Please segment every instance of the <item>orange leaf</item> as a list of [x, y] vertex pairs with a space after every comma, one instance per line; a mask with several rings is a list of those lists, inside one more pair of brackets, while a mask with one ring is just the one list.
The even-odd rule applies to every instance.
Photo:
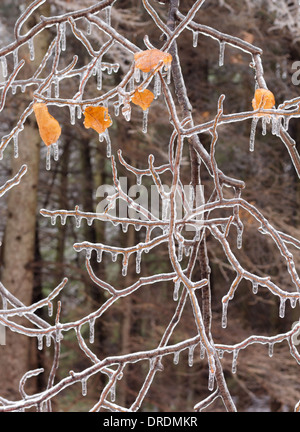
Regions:
[[261, 108], [264, 109], [271, 109], [275, 104], [275, 98], [272, 92], [268, 90], [260, 88], [255, 91], [255, 95], [253, 100], [252, 101], [252, 105], [254, 110]]
[[59, 138], [61, 134], [61, 128], [57, 120], [53, 116], [49, 114], [47, 105], [44, 103], [34, 103], [33, 108], [36, 118], [41, 138], [47, 147], [52, 144], [56, 143]]
[[136, 90], [134, 94], [131, 99], [132, 102], [137, 105], [141, 107], [144, 111], [148, 109], [150, 106], [154, 98], [154, 95], [150, 90], [146, 89], [145, 90], [140, 92], [141, 91]]
[[172, 56], [168, 53], [166, 53], [157, 49], [150, 49], [134, 54], [135, 63], [135, 67], [146, 73], [150, 72], [153, 69], [158, 66], [159, 62], [163, 61], [164, 66], [169, 67], [172, 61]]
[[86, 129], [91, 128], [98, 132], [100, 134], [104, 133], [107, 128], [111, 126], [112, 122], [112, 121], [108, 113], [108, 109], [102, 106], [93, 107], [91, 106], [92, 107], [87, 107], [84, 112], [85, 119], [84, 121], [84, 125]]

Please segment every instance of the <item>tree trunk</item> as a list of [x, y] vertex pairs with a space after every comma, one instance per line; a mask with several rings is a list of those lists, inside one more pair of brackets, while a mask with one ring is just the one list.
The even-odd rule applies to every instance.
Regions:
[[[18, 186], [11, 189], [8, 198], [8, 216], [3, 245], [3, 256], [2, 283], [7, 289], [26, 305], [30, 305], [32, 301], [33, 291], [34, 270], [33, 266], [35, 247], [36, 209], [37, 205], [37, 191], [39, 167], [39, 151], [40, 139], [36, 129], [32, 127], [26, 127], [20, 136], [19, 158], [12, 161], [13, 176], [24, 163], [28, 165], [28, 171]], [[1, 351], [0, 362], [0, 386], [3, 396], [16, 398], [20, 397], [18, 389], [20, 379], [26, 371], [36, 364], [36, 352], [35, 341], [29, 338], [6, 330], [6, 345], [0, 347]], [[29, 322], [22, 321], [25, 326]]]
[[[33, 294], [35, 273], [34, 262], [36, 252], [37, 197], [40, 153], [40, 137], [36, 125], [29, 120], [26, 124], [24, 130], [19, 135], [19, 155], [17, 159], [13, 158], [12, 163], [12, 175], [16, 173], [22, 164], [26, 164], [28, 169], [20, 184], [9, 192], [7, 208], [8, 216], [4, 235], [3, 254], [1, 281], [8, 290], [26, 305], [30, 305], [34, 298], [39, 297], [41, 293], [37, 292]], [[6, 372], [0, 374], [0, 386], [3, 396], [19, 399], [19, 381], [25, 372], [37, 366], [38, 359], [36, 345], [36, 340], [6, 330], [6, 345], [0, 347], [0, 370]], [[36, 70], [48, 48], [49, 39], [46, 32], [41, 32], [34, 41], [35, 49], [35, 60], [30, 63], [32, 71]], [[35, 390], [37, 381], [31, 378], [25, 388], [28, 393]], [[46, 15], [50, 13], [50, 7], [46, 4], [39, 8], [39, 13]], [[24, 29], [28, 30], [28, 26], [34, 25], [35, 17], [33, 13], [29, 23], [25, 24]], [[28, 325], [27, 320], [17, 320], [24, 325]], [[42, 287], [38, 287], [39, 292]]]

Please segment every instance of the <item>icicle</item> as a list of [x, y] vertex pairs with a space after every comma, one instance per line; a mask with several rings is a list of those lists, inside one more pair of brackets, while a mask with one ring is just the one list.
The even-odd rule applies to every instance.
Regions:
[[134, 78], [136, 82], [140, 82], [141, 76], [140, 69], [136, 68], [135, 67], [134, 74]]
[[122, 262], [122, 276], [126, 276], [127, 275], [128, 263], [128, 259], [126, 255], [125, 254]]
[[18, 158], [18, 132], [16, 132], [13, 137], [14, 145], [14, 157], [17, 158]]
[[161, 83], [159, 74], [155, 74], [154, 79], [154, 96], [156, 100], [157, 98], [161, 93]]
[[227, 326], [227, 316], [228, 302], [226, 302], [222, 301], [222, 328], [226, 328]]
[[87, 27], [86, 31], [88, 35], [91, 35], [91, 28], [92, 24], [86, 17], [86, 21]]
[[38, 344], [38, 350], [42, 350], [43, 348], [43, 335], [39, 335], [37, 336]]
[[188, 356], [188, 363], [189, 367], [192, 367], [193, 366], [194, 356], [194, 352], [196, 345], [194, 345], [189, 347]]
[[54, 81], [54, 94], [55, 98], [59, 98], [59, 79], [56, 77]]
[[31, 62], [32, 61], [34, 61], [35, 57], [35, 52], [34, 47], [33, 38], [30, 38], [28, 41], [28, 45], [30, 57]]
[[125, 120], [129, 122], [131, 118], [131, 108], [130, 104], [127, 104], [122, 107], [122, 113], [125, 119]]
[[269, 343], [268, 353], [269, 357], [273, 357], [274, 345], [274, 343]]
[[89, 331], [90, 329], [89, 341], [91, 344], [94, 343], [95, 329], [95, 318], [91, 318], [89, 321]]
[[128, 223], [123, 223], [121, 224], [122, 228], [122, 230], [125, 234], [128, 230]]
[[114, 73], [117, 73], [120, 67], [119, 63], [115, 63], [112, 65], [112, 69]]
[[198, 43], [198, 31], [192, 31], [193, 37], [193, 47], [196, 48]]
[[266, 116], [262, 117], [262, 135], [265, 136], [267, 132], [267, 124], [268, 120]]
[[53, 313], [53, 305], [51, 301], [49, 301], [48, 304], [48, 313], [49, 317], [52, 317]]
[[46, 336], [46, 346], [49, 347], [51, 346], [51, 334], [47, 333]]
[[13, 52], [13, 53], [14, 68], [15, 70], [18, 64], [18, 48], [16, 48]]
[[108, 158], [111, 157], [111, 142], [108, 130], [106, 129], [103, 135], [104, 135], [104, 137], [106, 141], [107, 146], [106, 151], [106, 155]]
[[5, 56], [2, 56], [1, 58], [2, 74], [4, 78], [6, 78], [8, 73], [7, 68], [7, 61]]
[[97, 73], [97, 90], [101, 90], [102, 88], [102, 72], [101, 63], [101, 59], [102, 58], [98, 59], [96, 67]]
[[149, 109], [147, 109], [143, 111], [143, 119], [142, 132], [146, 134], [147, 133], [148, 117]]
[[271, 122], [272, 120], [272, 134], [278, 136], [280, 133], [281, 122], [281, 118], [279, 117], [273, 116]]
[[256, 129], [258, 121], [258, 117], [253, 117], [251, 125], [250, 140], [249, 150], [252, 152], [254, 151], [254, 147], [255, 139]]
[[142, 254], [141, 250], [138, 250], [136, 256], [136, 273], [139, 274], [141, 270], [140, 265], [141, 267], [141, 254]]
[[103, 249], [102, 251], [102, 249], [97, 249], [97, 261], [99, 264], [102, 260]]
[[225, 42], [220, 42], [219, 60], [219, 65], [220, 67], [224, 65], [224, 61], [225, 47]]
[[291, 307], [294, 308], [296, 307], [297, 299], [296, 297], [291, 297], [290, 300]]
[[169, 66], [167, 70], [167, 84], [169, 85], [171, 82], [171, 66]]
[[162, 219], [163, 221], [167, 220], [168, 215], [168, 211], [169, 201], [168, 199], [163, 197], [162, 200]]
[[77, 105], [77, 119], [81, 119], [82, 115], [82, 110], [80, 105]]
[[83, 218], [77, 215], [75, 217], [76, 224], [76, 228], [80, 228], [82, 219]]
[[105, 8], [105, 20], [106, 22], [110, 27], [111, 23], [111, 6], [109, 6]]
[[115, 252], [112, 252], [112, 262], [116, 262], [117, 260], [117, 255], [119, 255]]
[[222, 359], [224, 355], [224, 352], [221, 348], [218, 352], [218, 355], [220, 359]]
[[135, 88], [135, 79], [133, 75], [129, 80], [129, 91], [130, 93], [134, 92]]
[[111, 387], [110, 390], [110, 396], [111, 402], [115, 402], [116, 396], [116, 383], [114, 382]]
[[66, 22], [62, 22], [60, 25], [61, 42], [61, 50], [64, 51], [66, 50]]
[[242, 247], [242, 237], [243, 231], [242, 229], [238, 229], [237, 236], [237, 249], [241, 249]]
[[118, 101], [117, 101], [113, 103], [115, 116], [119, 116], [119, 110], [120, 106]]
[[142, 182], [142, 175], [140, 174], [136, 174], [136, 182], [138, 186], [140, 186]]
[[82, 387], [82, 396], [86, 396], [87, 394], [87, 378], [83, 378], [81, 381]]
[[204, 345], [200, 342], [200, 358], [202, 361], [205, 357], [205, 349]]
[[211, 391], [213, 390], [214, 386], [215, 372], [210, 370], [209, 371], [208, 385], [208, 389]]
[[238, 350], [235, 349], [233, 352], [232, 368], [232, 373], [235, 374], [237, 369], [236, 370], [237, 362], [238, 354]]
[[86, 259], [88, 259], [88, 261], [91, 257], [92, 252], [92, 248], [89, 248], [89, 247], [85, 249], [86, 255]]
[[178, 258], [177, 258], [179, 262], [181, 262], [183, 257], [183, 243], [181, 242], [179, 242], [178, 247]]
[[50, 170], [51, 168], [51, 146], [49, 146], [47, 147], [46, 160], [46, 170]]
[[61, 219], [61, 225], [65, 225], [67, 217], [67, 215], [66, 214], [62, 214], [60, 215]]
[[174, 363], [176, 365], [178, 365], [179, 361], [180, 351], [176, 351], [174, 354], [173, 364]]
[[284, 298], [280, 298], [280, 303], [279, 314], [280, 318], [284, 318], [285, 314], [285, 305], [286, 299]]
[[70, 116], [70, 121], [71, 125], [75, 125], [75, 120], [76, 114], [75, 116], [76, 112], [75, 112], [76, 110], [76, 106], [72, 104], [70, 106], [69, 104]]
[[181, 280], [179, 279], [177, 279], [174, 284], [173, 299], [174, 301], [178, 301], [178, 296], [181, 283]]
[[56, 342], [61, 342], [59, 341], [63, 338], [62, 336], [61, 327], [60, 329], [60, 324], [57, 324], [56, 327]]
[[11, 87], [12, 93], [12, 95], [15, 95], [16, 94], [17, 86], [16, 85], [12, 85]]
[[257, 281], [253, 281], [252, 284], [252, 290], [253, 294], [257, 294], [258, 290], [258, 283]]
[[47, 93], [47, 98], [51, 98], [51, 84], [50, 84], [47, 89], [46, 95]]
[[88, 218], [87, 219], [87, 224], [88, 226], [92, 226], [92, 225], [94, 218], [90, 217]]
[[285, 131], [287, 131], [289, 127], [289, 122], [291, 117], [285, 116], [284, 115], [283, 127]]
[[189, 256], [190, 254], [190, 248], [191, 250], [190, 246], [186, 245], [188, 246], [185, 246], [184, 251], [186, 256]]

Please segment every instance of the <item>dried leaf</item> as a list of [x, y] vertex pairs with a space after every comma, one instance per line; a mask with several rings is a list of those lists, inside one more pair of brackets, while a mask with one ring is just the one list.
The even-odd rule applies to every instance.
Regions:
[[36, 118], [41, 138], [47, 147], [52, 144], [56, 143], [59, 138], [61, 134], [61, 128], [57, 120], [53, 116], [49, 114], [47, 105], [44, 103], [34, 103], [33, 108]]
[[148, 109], [154, 99], [154, 95], [150, 90], [146, 89], [145, 90], [140, 92], [141, 91], [136, 90], [134, 94], [131, 99], [132, 102], [137, 105], [141, 107], [144, 111]]
[[169, 67], [172, 61], [172, 56], [168, 53], [166, 53], [157, 49], [144, 50], [146, 51], [139, 52], [134, 55], [135, 63], [135, 67], [139, 69], [143, 72], [148, 73], [158, 65], [161, 60], [165, 66], [165, 67]]
[[260, 88], [255, 91], [255, 95], [253, 100], [252, 101], [252, 105], [254, 110], [261, 108], [264, 109], [271, 109], [275, 104], [275, 98], [272, 92], [268, 90]]
[[84, 121], [84, 125], [86, 129], [91, 128], [98, 132], [100, 134], [104, 133], [106, 129], [112, 125], [112, 121], [108, 113], [108, 109], [102, 106], [98, 106], [96, 107], [87, 107], [84, 112], [85, 119]]

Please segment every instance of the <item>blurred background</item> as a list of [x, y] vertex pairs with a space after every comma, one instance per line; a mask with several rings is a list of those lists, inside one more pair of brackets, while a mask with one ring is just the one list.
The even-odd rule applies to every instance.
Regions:
[[[78, 229], [74, 220], [68, 219], [66, 225], [52, 224], [38, 213], [41, 208], [73, 210], [76, 204], [84, 211], [94, 211], [101, 198], [96, 196], [97, 188], [103, 184], [112, 184], [111, 168], [104, 145], [93, 131], [84, 128], [82, 118], [71, 126], [69, 109], [52, 106], [48, 110], [63, 126], [59, 160], [52, 164], [51, 172], [45, 169], [46, 148], [40, 141], [34, 116], [30, 116], [19, 136], [19, 159], [13, 158], [13, 142], [9, 144], [0, 163], [1, 185], [25, 162], [30, 168], [23, 183], [0, 199], [1, 282], [26, 304], [44, 297], [65, 277], [70, 280], [60, 296], [62, 304], [62, 322], [78, 319], [94, 310], [105, 301], [105, 296], [89, 279], [84, 263], [84, 255], [74, 252], [73, 243], [84, 240], [126, 246], [143, 241], [145, 230], [137, 232], [130, 225], [126, 234], [120, 226], [111, 227], [97, 221], [89, 227], [84, 220]], [[260, 123], [257, 130], [254, 153], [249, 153], [250, 120], [221, 127], [216, 154], [218, 165], [224, 173], [244, 181], [247, 185], [242, 196], [257, 207], [277, 229], [299, 238], [299, 182], [285, 147], [280, 140], [269, 132], [262, 137]], [[293, 84], [294, 62], [300, 61], [300, 13], [298, 1], [246, 0], [211, 0], [204, 5], [194, 20], [241, 38], [263, 49], [263, 63], [266, 81], [278, 104], [299, 95], [299, 86]], [[226, 45], [224, 66], [219, 67], [219, 43], [199, 33], [197, 48], [193, 46], [193, 34], [185, 30], [178, 41], [181, 64], [196, 124], [214, 119], [219, 95], [225, 93], [224, 113], [250, 110], [255, 87], [254, 71], [249, 65], [251, 58], [248, 54]], [[239, 411], [291, 411], [300, 398], [299, 366], [290, 355], [287, 343], [275, 344], [273, 357], [269, 357], [267, 346], [253, 345], [239, 353], [236, 375], [231, 373], [232, 355], [225, 354], [222, 361], [229, 388]], [[262, 288], [254, 296], [249, 282], [241, 283], [233, 301], [229, 305], [227, 330], [221, 327], [221, 298], [226, 294], [235, 275], [227, 261], [219, 244], [209, 236], [208, 245], [212, 284], [213, 336], [216, 343], [237, 343], [252, 334], [271, 335], [287, 331], [299, 317], [299, 306], [293, 310], [287, 303], [285, 318], [279, 318], [279, 300]], [[91, 347], [99, 357], [156, 347], [174, 311], [173, 282], [147, 286], [114, 305], [96, 325], [95, 342]], [[189, 367], [186, 350], [181, 354], [179, 364], [175, 365], [170, 355], [163, 360], [164, 371], [157, 374], [142, 409], [146, 411], [172, 412], [191, 411], [196, 403], [209, 394], [207, 387], [207, 361], [200, 359], [198, 346], [195, 351], [193, 367]], [[111, 113], [113, 124], [110, 130], [113, 154], [120, 148], [124, 157], [131, 165], [141, 168], [146, 167], [149, 153], [155, 154], [156, 164], [168, 161], [168, 143], [171, 130], [162, 96], [153, 102], [149, 112], [148, 134], [142, 134], [142, 111], [133, 106], [131, 122]], [[52, 348], [37, 349], [37, 341], [7, 332], [7, 346], [0, 346], [0, 395], [19, 400], [18, 382], [25, 371], [34, 367], [44, 367], [46, 372], [28, 384], [28, 392], [43, 389], [52, 363]], [[241, 264], [250, 271], [262, 276], [271, 276], [273, 281], [285, 290], [293, 290], [285, 265], [271, 240], [257, 232], [258, 224], [246, 214], [241, 214], [245, 226], [242, 249], [238, 253]], [[119, 31], [144, 50], [143, 36], [147, 33], [154, 46], [161, 47], [160, 34], [140, 1], [118, 0], [112, 12], [112, 23]], [[53, 410], [58, 411], [87, 411], [97, 400], [104, 378], [98, 375], [88, 381], [88, 395], [83, 399], [80, 384], [73, 386], [53, 400]], [[5, 136], [16, 124], [21, 114], [32, 98], [35, 86], [18, 87], [8, 93], [5, 109], [1, 112], [0, 133]], [[118, 288], [129, 286], [137, 279], [134, 260], [130, 260], [127, 276], [121, 277], [121, 259], [114, 262], [105, 253], [101, 264], [92, 256], [92, 265], [97, 275]], [[147, 373], [148, 365], [142, 362], [126, 367], [126, 374], [118, 384], [116, 402], [129, 406], [133, 402]], [[64, 337], [58, 379], [63, 378], [70, 370], [79, 371], [91, 365], [78, 346], [75, 332], [67, 332]], [[25, 1], [1, 0], [0, 5], [0, 24], [1, 48], [14, 40], [13, 25], [24, 7]], [[30, 62], [28, 47], [20, 48], [19, 58], [25, 58], [24, 77], [37, 68], [54, 34], [51, 28], [34, 38], [35, 60]], [[131, 55], [114, 46], [106, 61], [120, 63], [119, 71], [110, 75], [103, 72], [103, 93], [117, 84], [132, 62]], [[140, 276], [169, 271], [168, 251], [164, 246], [143, 256]], [[60, 14], [93, 4], [91, 0], [48, 0], [37, 12], [46, 16]], [[79, 56], [79, 66], [88, 63], [89, 57], [83, 46], [76, 40], [67, 25], [67, 48], [60, 60], [62, 68], [70, 63], [75, 52]], [[196, 335], [192, 310], [187, 308], [170, 343], [175, 343]], [[77, 91], [79, 82], [77, 78], [60, 83], [60, 97], [72, 97]], [[206, 199], [210, 196], [213, 184], [204, 168], [201, 173]], [[296, 142], [300, 142], [299, 120], [290, 120], [289, 131]], [[190, 170], [187, 151], [181, 174], [186, 185], [190, 182]], [[93, 26], [90, 38], [94, 47], [101, 45], [105, 39]], [[119, 176], [127, 176], [129, 187], [137, 180], [119, 164]], [[186, 13], [194, 1], [186, 0], [180, 6], [181, 13]], [[44, 307], [38, 313], [49, 322], [54, 321]], [[214, 411], [224, 410], [218, 401], [207, 410]], [[160, 15], [166, 18], [166, 6], [157, 4]], [[95, 86], [90, 84], [86, 93], [95, 97]], [[203, 144], [208, 148], [211, 137], [202, 135]], [[12, 55], [7, 58], [9, 72], [13, 67]], [[37, 14], [30, 19], [28, 27], [40, 18]], [[229, 239], [236, 243], [236, 232], [231, 232]], [[88, 339], [89, 329], [87, 325], [85, 335]]]

